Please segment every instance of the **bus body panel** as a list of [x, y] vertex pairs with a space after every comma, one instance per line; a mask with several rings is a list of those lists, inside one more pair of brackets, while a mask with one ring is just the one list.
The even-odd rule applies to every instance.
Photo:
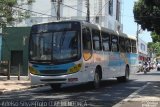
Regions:
[[138, 67], [138, 54], [132, 53], [127, 55], [129, 60], [130, 68], [130, 73], [133, 74], [137, 72], [139, 68]]
[[[90, 62], [88, 66], [86, 63], [83, 63], [81, 68], [78, 72], [70, 74], [58, 75], [35, 75], [30, 73], [31, 80], [31, 84], [33, 85], [38, 84], [42, 84], [59, 83], [82, 83], [86, 82], [93, 81], [94, 77], [94, 74], [93, 67]], [[82, 63], [82, 61], [78, 61], [74, 63], [73, 63], [58, 65], [49, 65], [51, 66], [45, 65], [36, 65], [38, 69], [34, 68], [35, 69], [38, 71], [44, 70], [45, 71], [49, 70], [51, 74], [52, 71], [56, 71], [57, 69], [57, 72], [62, 69], [64, 70], [64, 69], [68, 70], [70, 68], [74, 67], [74, 65], [81, 63]], [[88, 67], [89, 65], [90, 69]], [[86, 66], [86, 70], [85, 68]]]

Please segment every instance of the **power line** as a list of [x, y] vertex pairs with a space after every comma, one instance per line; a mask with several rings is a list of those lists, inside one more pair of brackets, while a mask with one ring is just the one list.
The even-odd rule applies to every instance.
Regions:
[[147, 18], [160, 18], [160, 15], [159, 17], [157, 16], [132, 16], [126, 15], [122, 15], [120, 16], [127, 17], [133, 17], [134, 19], [134, 17]]
[[49, 15], [44, 13], [34, 11], [26, 9], [20, 7], [14, 6], [14, 8], [16, 8], [30, 12], [38, 14], [47, 16], [56, 17], [56, 16]]
[[[52, 17], [58, 17], [56, 16], [50, 15], [43, 13], [30, 10], [22, 8], [17, 6], [13, 6], [13, 8], [17, 8], [18, 9], [23, 10], [34, 13], [47, 16]], [[8, 5], [2, 2], [0, 2], [1, 4], [6, 5]], [[62, 17], [60, 18], [65, 18], [63, 17]]]
[[97, 13], [92, 21], [94, 21], [99, 13], [103, 10], [103, 9], [109, 2], [108, 0], [101, 9], [101, 11], [100, 9], [98, 13]]
[[76, 10], [83, 13], [87, 14], [88, 13], [77, 9], [65, 4], [61, 3], [61, 4], [65, 6], [73, 9], [74, 10]]

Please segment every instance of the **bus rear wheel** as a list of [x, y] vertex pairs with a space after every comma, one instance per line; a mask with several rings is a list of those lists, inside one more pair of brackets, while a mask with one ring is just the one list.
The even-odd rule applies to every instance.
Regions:
[[117, 77], [117, 80], [120, 82], [127, 82], [129, 79], [129, 67], [127, 65], [125, 71], [125, 76], [119, 77]]
[[94, 88], [98, 89], [100, 86], [100, 75], [98, 69], [96, 69], [94, 77]]
[[50, 85], [52, 89], [57, 91], [61, 89], [61, 84], [50, 84]]

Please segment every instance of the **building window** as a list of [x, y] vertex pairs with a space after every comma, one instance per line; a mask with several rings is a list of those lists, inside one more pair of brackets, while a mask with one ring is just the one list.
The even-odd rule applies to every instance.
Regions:
[[[54, 2], [52, 3], [57, 2], [58, 2], [58, 1], [58, 0], [51, 0], [51, 2]], [[60, 1], [62, 4], [62, 0], [59, 0], [59, 3]]]
[[145, 51], [145, 46], [142, 42], [141, 44], [141, 50], [144, 51]]
[[113, 0], [109, 0], [109, 15], [111, 15], [112, 17], [113, 13]]
[[120, 4], [119, 0], [117, 0], [116, 9], [116, 20], [118, 20], [119, 22], [120, 18]]
[[51, 0], [51, 2], [56, 2], [58, 0]]

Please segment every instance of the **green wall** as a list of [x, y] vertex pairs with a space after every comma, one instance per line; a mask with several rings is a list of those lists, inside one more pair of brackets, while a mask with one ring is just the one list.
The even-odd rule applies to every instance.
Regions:
[[27, 75], [28, 73], [28, 39], [30, 31], [30, 27], [7, 27], [2, 29], [2, 56], [1, 54], [2, 61], [6, 61], [7, 60], [11, 61], [11, 51], [23, 51], [23, 67], [22, 65], [21, 75]]

